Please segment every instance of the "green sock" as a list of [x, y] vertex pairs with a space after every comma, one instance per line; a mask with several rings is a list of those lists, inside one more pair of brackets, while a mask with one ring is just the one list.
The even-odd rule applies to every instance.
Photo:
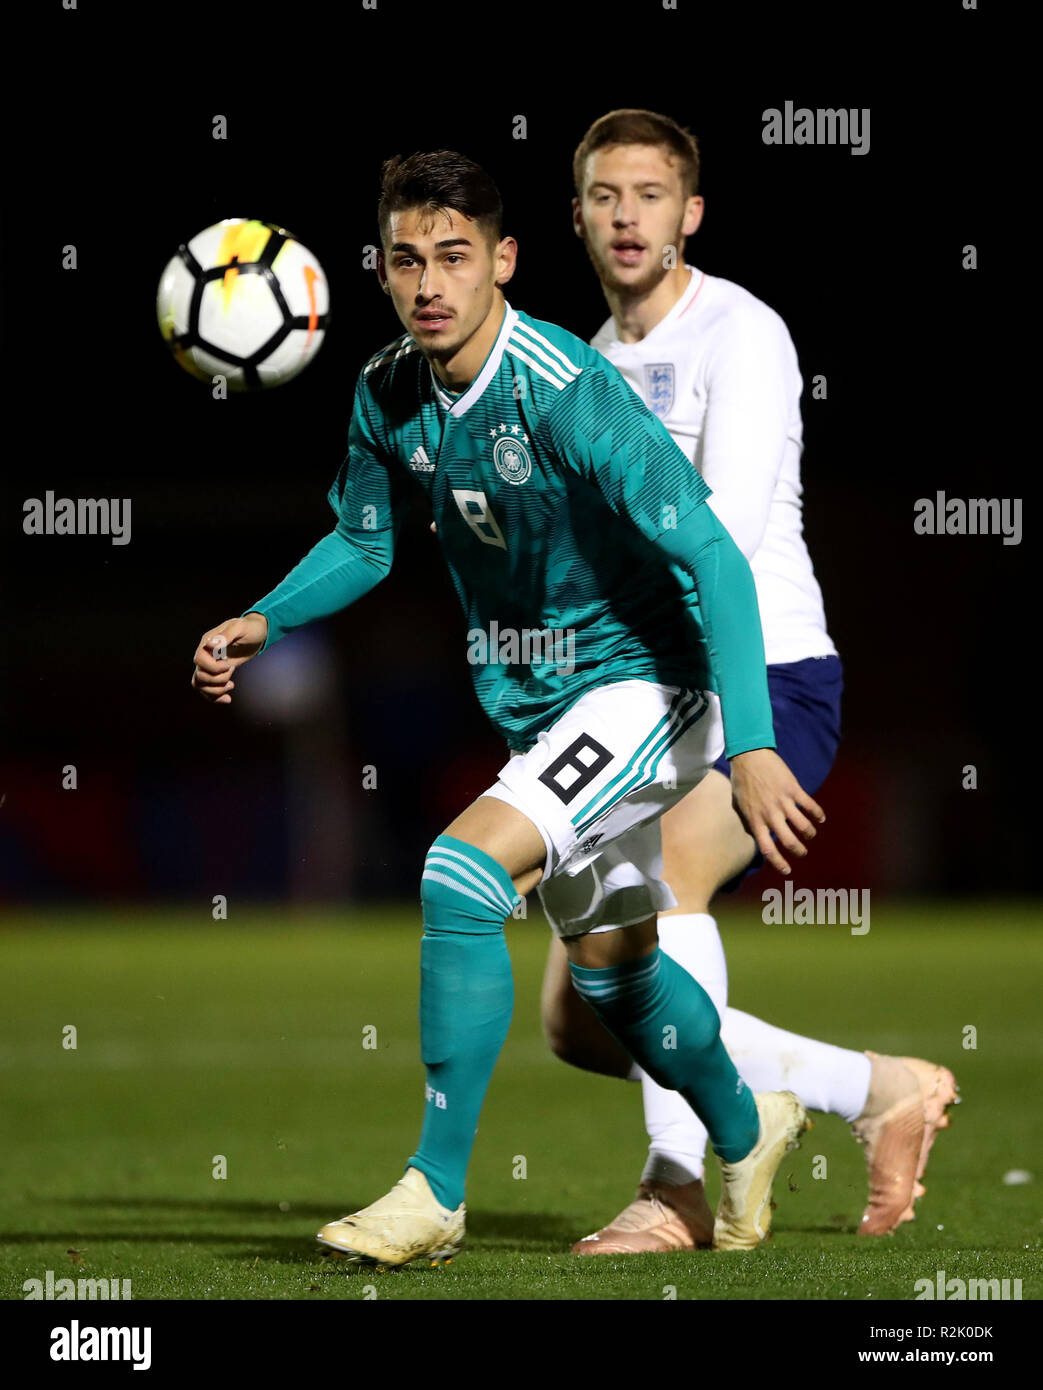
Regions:
[[720, 1020], [712, 1000], [695, 979], [657, 946], [653, 954], [613, 967], [595, 969], [569, 964], [574, 985], [608, 1030], [659, 1085], [679, 1092], [704, 1124], [715, 1152], [726, 1162], [735, 1162], [749, 1154], [759, 1138], [759, 1119], [752, 1093], [742, 1080], [720, 1040]]
[[520, 899], [508, 874], [494, 859], [473, 846], [449, 836], [439, 836], [427, 856], [422, 882], [424, 934], [422, 939], [420, 1014], [422, 1055], [426, 1067], [425, 1112], [419, 1146], [406, 1165], [424, 1171], [438, 1202], [454, 1211], [464, 1199], [465, 1177], [485, 1093], [510, 1024], [513, 1008], [513, 977], [502, 924]]

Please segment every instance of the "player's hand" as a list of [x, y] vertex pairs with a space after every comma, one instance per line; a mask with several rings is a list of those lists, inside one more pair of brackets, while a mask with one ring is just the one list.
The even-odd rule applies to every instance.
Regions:
[[794, 857], [805, 857], [808, 851], [803, 841], [810, 841], [817, 833], [813, 820], [820, 824], [825, 822], [825, 813], [809, 794], [804, 791], [784, 761], [772, 749], [759, 749], [738, 755], [731, 760], [732, 797], [735, 810], [766, 860], [783, 875], [790, 874], [790, 865], [780, 851], [780, 845]]
[[243, 617], [229, 620], [203, 634], [194, 656], [194, 668], [191, 684], [210, 703], [231, 704], [234, 682], [231, 677], [236, 668], [256, 655], [266, 641], [268, 630], [267, 618], [257, 613], [249, 613]]

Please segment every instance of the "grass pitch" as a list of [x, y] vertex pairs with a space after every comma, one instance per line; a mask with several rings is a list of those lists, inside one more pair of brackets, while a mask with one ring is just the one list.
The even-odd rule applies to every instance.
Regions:
[[[0, 1298], [23, 1299], [22, 1282], [34, 1278], [130, 1278], [135, 1299], [913, 1299], [920, 1278], [1021, 1278], [1025, 1300], [1042, 1295], [1043, 1188], [1038, 997], [1041, 947], [1034, 909], [1015, 905], [877, 906], [868, 935], [854, 936], [843, 926], [764, 926], [749, 907], [721, 919], [730, 964], [732, 1004], [786, 1027], [844, 1045], [930, 1057], [954, 1069], [964, 1098], [934, 1150], [917, 1219], [892, 1238], [870, 1241], [854, 1236], [865, 1195], [863, 1156], [842, 1120], [822, 1115], [779, 1172], [774, 1238], [753, 1254], [575, 1258], [568, 1246], [612, 1217], [632, 1196], [645, 1154], [639, 1086], [580, 1073], [552, 1058], [541, 1038], [537, 1000], [548, 935], [538, 908], [508, 929], [516, 982], [516, 1015], [484, 1109], [469, 1178], [468, 1244], [449, 1267], [354, 1271], [313, 1242], [320, 1224], [376, 1199], [398, 1178], [420, 1132], [423, 1078], [416, 1026], [419, 920], [414, 910], [295, 913], [233, 906], [229, 922], [211, 922], [207, 910], [9, 915], [1, 932], [0, 1098], [6, 1160], [0, 1202]], [[1029, 1181], [1003, 1180], [1015, 1169], [1031, 1173]]]

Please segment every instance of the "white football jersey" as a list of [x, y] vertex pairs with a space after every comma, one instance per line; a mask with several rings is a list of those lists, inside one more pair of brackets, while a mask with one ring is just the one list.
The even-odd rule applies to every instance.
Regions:
[[768, 665], [836, 654], [827, 631], [822, 598], [803, 536], [800, 467], [802, 425], [799, 405], [802, 385], [795, 349], [782, 318], [741, 286], [689, 267], [690, 283], [670, 312], [638, 343], [621, 343], [611, 317], [590, 341], [620, 372], [659, 418], [714, 492], [709, 504], [749, 561], [756, 585]]

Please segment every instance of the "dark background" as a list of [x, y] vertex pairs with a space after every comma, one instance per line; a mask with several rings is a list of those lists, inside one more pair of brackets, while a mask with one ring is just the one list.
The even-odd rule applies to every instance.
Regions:
[[[830, 820], [798, 882], [949, 895], [1023, 892], [1036, 886], [1024, 764], [1032, 727], [1026, 651], [1033, 650], [1034, 470], [1006, 424], [1018, 395], [993, 317], [1008, 251], [989, 233], [991, 131], [974, 92], [991, 18], [952, 4], [922, 7], [915, 21], [810, 8], [721, 13], [703, 6], [436, 8], [379, 1], [377, 10], [299, 7], [267, 22], [262, 11], [52, 9], [7, 59], [33, 87], [8, 92], [3, 265], [5, 744], [0, 823], [0, 902], [251, 896], [413, 898], [426, 845], [494, 776], [504, 757], [470, 690], [462, 617], [422, 513], [404, 533], [391, 577], [357, 606], [245, 668], [231, 708], [209, 708], [188, 687], [199, 634], [261, 598], [333, 523], [325, 496], [344, 452], [354, 379], [361, 364], [401, 328], [361, 258], [375, 231], [380, 162], [392, 153], [449, 146], [478, 159], [498, 181], [521, 257], [507, 296], [517, 306], [589, 338], [608, 313], [570, 222], [571, 154], [590, 121], [616, 105], [650, 106], [687, 124], [701, 139], [707, 212], [686, 259], [748, 288], [787, 320], [805, 378], [805, 526], [833, 637], [846, 664], [845, 743], [821, 798]], [[284, 224], [318, 256], [331, 285], [332, 323], [320, 355], [302, 376], [269, 394], [218, 401], [173, 364], [154, 322], [158, 276], [180, 241], [230, 215]], [[764, 146], [761, 111], [790, 99], [800, 106], [871, 107], [871, 149]], [[914, 501], [940, 490], [952, 497], [1024, 497], [1024, 538], [914, 535]], [[132, 541], [23, 535], [23, 501], [56, 496], [132, 498]], [[296, 678], [316, 694], [280, 716]], [[965, 244], [977, 244], [981, 269], [960, 268]], [[810, 400], [810, 379], [825, 374], [829, 399]], [[210, 138], [214, 115], [227, 116], [228, 140]], [[65, 245], [77, 246], [78, 270], [60, 268]], [[977, 767], [978, 790], [962, 789], [964, 765]], [[61, 789], [66, 764], [77, 767], [77, 790]], [[515, 115], [527, 117], [527, 139], [511, 138]]]

